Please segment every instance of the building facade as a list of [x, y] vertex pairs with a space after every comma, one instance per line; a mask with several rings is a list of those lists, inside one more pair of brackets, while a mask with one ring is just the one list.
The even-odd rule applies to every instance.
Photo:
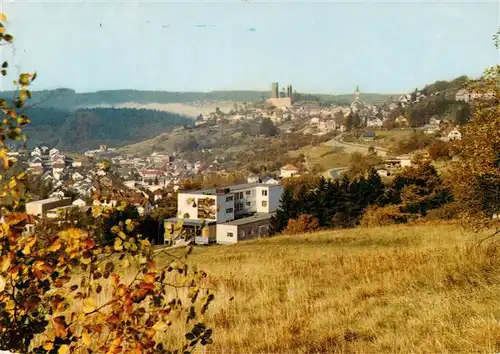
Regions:
[[33, 215], [38, 217], [45, 218], [46, 214], [49, 210], [61, 207], [70, 206], [72, 205], [71, 198], [66, 198], [55, 197], [32, 202], [26, 203], [26, 213], [29, 215]]
[[[246, 184], [240, 184], [222, 188], [213, 188], [178, 193], [178, 209], [177, 217], [165, 220], [165, 228], [170, 230], [170, 234], [175, 233], [175, 225], [182, 225], [178, 230], [182, 230], [187, 236], [194, 236], [195, 242], [203, 244], [215, 241], [222, 243], [232, 243], [242, 239], [261, 236], [268, 233], [268, 228], [272, 215], [280, 206], [281, 197], [283, 193], [283, 186], [279, 184], [250, 183]], [[227, 234], [229, 229], [233, 230], [236, 226], [237, 237], [229, 240]], [[248, 232], [239, 232], [248, 228]]]

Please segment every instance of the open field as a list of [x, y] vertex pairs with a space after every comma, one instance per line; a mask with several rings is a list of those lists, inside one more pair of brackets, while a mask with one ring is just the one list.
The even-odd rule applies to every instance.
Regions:
[[412, 352], [499, 352], [500, 345], [500, 248], [472, 248], [470, 243], [482, 235], [464, 233], [452, 224], [439, 225], [394, 226], [383, 228], [362, 228], [293, 236], [283, 236], [241, 243], [236, 245], [196, 248], [190, 260], [209, 273], [207, 286], [216, 289], [216, 299], [209, 312], [208, 324], [214, 327], [214, 344], [206, 348], [206, 353], [326, 353], [340, 352], [355, 353]]
[[287, 154], [291, 157], [296, 157], [302, 154], [306, 156], [308, 164], [312, 167], [317, 164], [318, 164], [325, 170], [338, 167], [344, 167], [348, 165], [350, 158], [350, 153], [346, 152], [342, 147], [337, 147], [329, 146], [326, 142], [318, 146], [307, 146], [302, 148], [298, 150], [292, 151]]
[[361, 139], [357, 142], [371, 146], [379, 146], [387, 149], [392, 147], [394, 143], [405, 138], [410, 136], [414, 133], [413, 129], [393, 129], [391, 130], [374, 130], [376, 135], [376, 139], [369, 141], [365, 141]]

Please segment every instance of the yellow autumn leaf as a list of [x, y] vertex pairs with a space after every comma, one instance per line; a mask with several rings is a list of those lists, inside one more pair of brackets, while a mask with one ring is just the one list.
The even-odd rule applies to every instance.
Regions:
[[70, 350], [69, 346], [65, 344], [63, 346], [62, 344], [58, 350], [58, 354], [69, 354]]
[[75, 228], [72, 228], [67, 231], [68, 235], [70, 238], [74, 238], [76, 239], [81, 238], [81, 232], [80, 230]]
[[0, 267], [0, 271], [4, 272], [8, 270], [11, 264], [11, 260], [10, 257], [6, 256], [4, 256], [1, 258]]
[[47, 350], [45, 351], [50, 351], [54, 347], [54, 343], [50, 341], [46, 341], [43, 345], [43, 349]]
[[0, 277], [0, 293], [5, 289], [6, 283], [5, 278], [1, 276]]
[[47, 251], [51, 252], [55, 252], [61, 248], [61, 243], [59, 239], [56, 239], [47, 249]]
[[165, 331], [168, 327], [168, 326], [165, 322], [160, 320], [161, 321], [156, 322], [156, 323], [152, 328], [157, 331]]
[[117, 251], [119, 251], [123, 250], [122, 241], [120, 238], [116, 238], [115, 241], [114, 245], [114, 249]]
[[83, 307], [83, 312], [85, 313], [89, 313], [93, 311], [97, 308], [97, 305], [94, 299], [92, 298], [88, 298], [84, 300]]
[[6, 299], [3, 301], [5, 305], [4, 309], [8, 311], [13, 310], [14, 310], [15, 306], [15, 305], [14, 301], [13, 301], [9, 299]]
[[122, 231], [120, 231], [119, 230], [118, 235], [122, 240], [125, 240], [127, 238], [126, 234]]
[[90, 336], [88, 332], [84, 331], [81, 338], [83, 342], [86, 346], [90, 346], [92, 343], [91, 337]]
[[5, 13], [0, 12], [0, 22], [5, 22], [7, 21], [7, 17], [6, 17]]
[[16, 179], [13, 178], [11, 179], [10, 180], [8, 183], [10, 189], [11, 187], [11, 189], [16, 187], [17, 183]]
[[31, 248], [32, 244], [31, 243], [27, 243], [23, 249], [22, 252], [25, 255], [29, 255], [31, 252]]
[[124, 259], [121, 263], [121, 267], [124, 268], [128, 268], [130, 265], [130, 263], [128, 259]]

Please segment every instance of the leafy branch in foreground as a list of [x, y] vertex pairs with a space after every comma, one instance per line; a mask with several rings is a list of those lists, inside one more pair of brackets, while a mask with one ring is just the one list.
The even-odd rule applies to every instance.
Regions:
[[[111, 228], [115, 239], [108, 245], [100, 245], [95, 230], [70, 228], [60, 231], [37, 231], [34, 235], [25, 232], [24, 227], [31, 217], [19, 211], [24, 195], [25, 173], [6, 179], [5, 177], [16, 161], [8, 155], [8, 141], [27, 141], [22, 132], [29, 120], [22, 110], [31, 95], [29, 87], [37, 75], [22, 73], [15, 82], [17, 89], [12, 103], [0, 100], [2, 118], [0, 140], [2, 219], [0, 226], [0, 349], [19, 352], [54, 353], [177, 353], [189, 352], [199, 344], [204, 345], [211, 343], [212, 330], [199, 320], [215, 297], [210, 291], [201, 287], [205, 273], [188, 267], [185, 261], [192, 249], [188, 248], [184, 255], [154, 250], [148, 241], [135, 231], [137, 225], [129, 219]], [[0, 44], [10, 43], [13, 37], [5, 32], [6, 15], [0, 14]], [[112, 211], [95, 207], [93, 211], [96, 222], [108, 218]], [[2, 76], [8, 75], [8, 63], [3, 63]]]

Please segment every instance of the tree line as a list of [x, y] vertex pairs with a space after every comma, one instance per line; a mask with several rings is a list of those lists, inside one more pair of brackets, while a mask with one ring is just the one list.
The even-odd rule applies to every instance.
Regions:
[[[414, 166], [405, 168], [389, 184], [384, 184], [381, 178], [372, 167], [361, 174], [353, 168], [345, 173], [339, 180], [327, 180], [322, 177], [303, 177], [289, 180], [285, 182], [280, 208], [273, 219], [273, 231], [277, 233], [283, 231], [290, 232], [291, 225], [296, 232], [313, 231], [306, 227], [312, 225], [316, 228], [352, 227], [362, 223], [367, 210], [375, 210], [379, 213], [396, 213], [388, 218], [393, 222], [405, 222], [416, 218], [425, 217], [429, 212], [453, 201], [453, 195], [451, 189], [443, 180], [429, 161], [423, 160], [416, 160]], [[301, 218], [308, 224], [298, 228], [296, 222]]]

